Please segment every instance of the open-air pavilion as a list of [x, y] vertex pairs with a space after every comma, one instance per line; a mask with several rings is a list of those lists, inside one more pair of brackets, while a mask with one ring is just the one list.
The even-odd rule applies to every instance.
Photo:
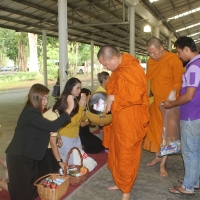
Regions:
[[[101, 46], [108, 43], [116, 46], [122, 51], [130, 52], [132, 54], [146, 55], [146, 51], [145, 47], [147, 39], [152, 36], [159, 37], [165, 45], [166, 49], [171, 50], [174, 42], [178, 37], [184, 35], [192, 37], [198, 46], [200, 33], [199, 29], [200, 21], [200, 0], [161, 0], [155, 1], [151, 0], [0, 0], [0, 27], [5, 28], [12, 29], [16, 31], [29, 32], [43, 35], [43, 43], [44, 65], [46, 62], [46, 36], [58, 37], [60, 44], [60, 68], [61, 86], [62, 88], [67, 79], [66, 73], [68, 60], [67, 55], [67, 41], [76, 41], [91, 44], [91, 58], [93, 58], [93, 45]], [[137, 180], [131, 192], [131, 196], [136, 200], [199, 200], [200, 190], [197, 190], [195, 196], [179, 195], [173, 195], [168, 192], [168, 188], [178, 184], [177, 180], [183, 177], [184, 171], [182, 160], [180, 155], [169, 156], [168, 165], [169, 177], [162, 177], [158, 175], [158, 166], [147, 167], [146, 163], [152, 158], [149, 152], [144, 152]], [[2, 124], [0, 136], [0, 153], [4, 152], [13, 135], [13, 131], [18, 117], [24, 105], [22, 104], [27, 94], [27, 89], [18, 91], [14, 91], [2, 93], [0, 100], [1, 104], [0, 109], [1, 124]], [[108, 170], [104, 167], [71, 196], [67, 197], [68, 200], [86, 200], [90, 199], [109, 200], [117, 200], [121, 198], [121, 191], [108, 191], [107, 186], [113, 184], [111, 175]], [[152, 29], [144, 32], [145, 25], [149, 25]]]
[[[132, 54], [146, 55], [145, 45], [148, 38], [152, 36], [159, 37], [165, 45], [166, 49], [171, 50], [173, 43], [178, 37], [183, 35], [190, 36], [198, 43], [200, 19], [200, 1], [194, 0], [108, 0], [31, 0], [0, 0], [0, 27], [5, 28], [12, 29], [18, 32], [29, 32], [43, 35], [43, 40], [44, 70], [46, 63], [46, 35], [59, 38], [59, 48], [60, 54], [59, 61], [60, 67], [61, 87], [62, 89], [67, 77], [66, 73], [68, 60], [67, 55], [67, 44], [68, 40], [91, 44], [91, 67], [93, 67], [93, 45], [100, 46], [104, 44], [112, 44], [118, 47], [122, 51], [130, 52]], [[144, 30], [145, 25], [149, 25], [150, 30]], [[43, 83], [47, 84], [46, 77]], [[92, 74], [91, 79], [93, 80]]]

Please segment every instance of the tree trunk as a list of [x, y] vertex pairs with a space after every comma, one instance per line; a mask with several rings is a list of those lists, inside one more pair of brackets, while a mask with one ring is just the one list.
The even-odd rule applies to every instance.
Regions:
[[37, 47], [37, 34], [29, 33], [28, 32], [29, 43], [30, 55], [29, 70], [31, 72], [39, 72], [38, 60]]
[[18, 47], [18, 66], [21, 72], [22, 71], [27, 71], [27, 64], [25, 55], [24, 46], [25, 33], [21, 32], [21, 36]]
[[79, 44], [80, 43], [76, 42], [76, 62], [74, 68], [74, 77], [76, 74], [77, 69], [78, 55], [78, 48]]
[[88, 69], [89, 65], [88, 61], [85, 61], [84, 72], [85, 76], [88, 76]]
[[5, 50], [4, 43], [1, 48], [1, 53], [0, 62], [0, 66], [4, 66], [4, 60]]

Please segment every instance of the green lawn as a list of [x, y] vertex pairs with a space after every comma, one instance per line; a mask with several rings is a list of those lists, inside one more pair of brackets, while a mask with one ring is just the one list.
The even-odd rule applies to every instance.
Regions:
[[[24, 81], [26, 80], [21, 81], [17, 80], [13, 80], [8, 82], [6, 81], [7, 82], [2, 82], [1, 80], [0, 85], [0, 91], [16, 89], [26, 88], [30, 88], [33, 84], [38, 83], [44, 84], [43, 77], [44, 76], [37, 76], [39, 77], [35, 80], [28, 80]], [[82, 81], [87, 81], [89, 82], [91, 78], [90, 75], [86, 76], [83, 74], [77, 74], [76, 77]], [[51, 86], [55, 85], [56, 81], [57, 80], [50, 81], [49, 79], [48, 81], [48, 86]], [[97, 78], [95, 74], [94, 76], [94, 80], [97, 80]], [[69, 76], [68, 78], [70, 78]]]

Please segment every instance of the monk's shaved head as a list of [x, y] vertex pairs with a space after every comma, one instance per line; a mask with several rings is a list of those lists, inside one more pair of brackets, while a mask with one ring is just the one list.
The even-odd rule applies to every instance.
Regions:
[[149, 39], [146, 44], [146, 48], [149, 55], [153, 60], [158, 60], [163, 56], [165, 52], [164, 47], [161, 40], [155, 37], [153, 37]]
[[146, 44], [146, 47], [154, 46], [156, 48], [160, 48], [158, 47], [163, 46], [163, 44], [161, 40], [155, 37], [153, 37], [149, 39]]
[[120, 55], [120, 54], [119, 50], [115, 47], [111, 45], [105, 45], [101, 47], [97, 55], [98, 58], [102, 57], [104, 60], [110, 59], [115, 56], [119, 57]]
[[120, 64], [122, 59], [122, 55], [121, 54], [117, 48], [111, 45], [105, 45], [101, 47], [97, 55], [99, 61], [104, 67], [106, 69], [110, 71], [112, 71], [116, 70], [119, 65]]

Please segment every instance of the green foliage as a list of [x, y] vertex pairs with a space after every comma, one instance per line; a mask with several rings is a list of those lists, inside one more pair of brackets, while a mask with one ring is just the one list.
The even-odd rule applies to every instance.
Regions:
[[91, 46], [87, 44], [82, 44], [80, 45], [78, 51], [79, 49], [80, 60], [79, 58], [80, 62], [78, 63], [84, 63], [86, 61], [90, 60], [91, 54]]
[[25, 53], [27, 57], [28, 49], [28, 39], [27, 34], [26, 32], [26, 37], [21, 37], [21, 33], [20, 32], [16, 32], [13, 30], [6, 29], [2, 28], [0, 28], [0, 48], [3, 55], [4, 53], [4, 58], [5, 56], [16, 63], [18, 56], [18, 46], [20, 42], [20, 40], [23, 40], [24, 46], [26, 47], [25, 49]]
[[38, 73], [36, 72], [19, 72], [15, 74], [13, 74], [1, 75], [0, 78], [0, 82], [9, 82], [13, 80], [17, 80], [15, 81], [20, 80], [20, 81], [27, 80], [36, 80], [38, 75]]
[[49, 66], [47, 70], [48, 78], [48, 80], [55, 80], [58, 76], [58, 69], [54, 67]]

